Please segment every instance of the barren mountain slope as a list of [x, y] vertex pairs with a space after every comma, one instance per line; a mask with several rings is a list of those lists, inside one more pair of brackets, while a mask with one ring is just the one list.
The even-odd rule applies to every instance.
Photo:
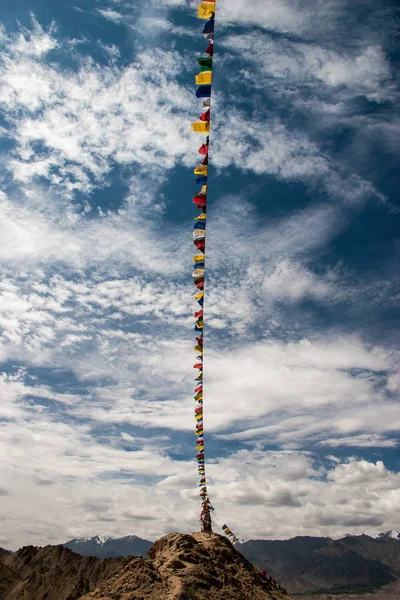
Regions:
[[[12, 574], [13, 580], [4, 593], [0, 598], [2, 600], [76, 600], [112, 576], [130, 562], [131, 558], [123, 557], [100, 560], [93, 557], [83, 557], [61, 546], [48, 546], [41, 548], [29, 546], [21, 548], [16, 554], [5, 557], [3, 567], [9, 569], [8, 575]], [[1, 581], [3, 581], [3, 573], [1, 573]]]

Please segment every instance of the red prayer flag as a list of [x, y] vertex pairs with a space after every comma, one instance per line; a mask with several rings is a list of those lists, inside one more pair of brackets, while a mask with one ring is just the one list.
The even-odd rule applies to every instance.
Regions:
[[198, 369], [200, 369], [200, 371], [203, 367], [202, 363], [196, 363], [193, 367], [193, 368]]
[[208, 144], [201, 144], [203, 145], [199, 148], [198, 153], [202, 154], [203, 155], [207, 155], [209, 149]]
[[196, 319], [202, 316], [203, 316], [203, 310], [199, 310], [201, 311], [195, 312], [195, 315], [194, 315]]
[[196, 240], [195, 239], [194, 244], [196, 247], [198, 249], [202, 251], [206, 250], [205, 249], [205, 241], [203, 240]]
[[210, 121], [210, 109], [208, 109], [208, 110], [200, 115], [199, 118], [202, 121]]
[[202, 165], [208, 165], [208, 156], [207, 154], [201, 162]]
[[203, 289], [204, 287], [204, 278], [203, 280], [198, 282], [198, 283], [195, 284], [195, 287], [199, 289]]
[[213, 43], [210, 43], [206, 49], [205, 52], [211, 56], [213, 55]]

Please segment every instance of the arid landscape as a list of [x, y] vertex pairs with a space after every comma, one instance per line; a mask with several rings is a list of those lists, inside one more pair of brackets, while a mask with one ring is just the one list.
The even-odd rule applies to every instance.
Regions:
[[25, 547], [13, 554], [2, 551], [1, 556], [0, 600], [199, 600], [206, 598], [217, 600], [282, 600], [287, 596], [274, 582], [267, 579], [246, 559], [234, 549], [229, 540], [216, 534], [195, 533], [188, 535], [174, 533], [165, 536], [153, 544], [147, 557], [124, 557], [100, 559], [93, 557], [83, 557], [62, 546], [47, 546], [43, 548]]
[[14, 553], [0, 549], [0, 600], [283, 600], [290, 597], [300, 600], [400, 600], [400, 539], [390, 531], [375, 538], [366, 535], [345, 537], [338, 539], [298, 536], [289, 540], [252, 540], [233, 546], [227, 538], [214, 533], [169, 534], [152, 543], [136, 536], [127, 536], [116, 539], [104, 536], [71, 540], [64, 545], [39, 547], [25, 546]]

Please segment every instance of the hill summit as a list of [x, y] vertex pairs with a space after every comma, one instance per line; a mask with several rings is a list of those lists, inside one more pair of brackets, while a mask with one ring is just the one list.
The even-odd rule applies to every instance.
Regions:
[[100, 559], [93, 557], [84, 557], [62, 546], [47, 546], [43, 548], [23, 547], [16, 554], [0, 553], [0, 579], [1, 600], [99, 600], [205, 600], [287, 600], [288, 596], [274, 581], [263, 576], [244, 556], [237, 552], [228, 539], [217, 534], [194, 533], [190, 535], [174, 533], [163, 537], [153, 544], [146, 559], [142, 557], [124, 557]]
[[215, 600], [273, 600], [287, 599], [286, 593], [278, 588], [274, 582], [267, 579], [244, 557], [236, 551], [228, 539], [217, 534], [194, 533], [190, 535], [174, 533], [165, 536], [155, 542], [149, 551], [147, 560], [136, 558], [122, 571], [110, 579], [94, 591], [85, 596], [82, 600], [108, 600], [113, 597], [122, 600], [202, 600], [209, 598]]

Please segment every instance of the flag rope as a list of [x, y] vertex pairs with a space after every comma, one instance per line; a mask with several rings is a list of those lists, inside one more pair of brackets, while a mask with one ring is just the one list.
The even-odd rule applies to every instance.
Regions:
[[213, 509], [208, 494], [205, 464], [204, 443], [203, 398], [203, 364], [204, 342], [204, 290], [206, 235], [206, 215], [208, 184], [209, 139], [211, 116], [212, 65], [213, 61], [214, 39], [215, 0], [203, 0], [198, 5], [198, 18], [207, 20], [203, 28], [203, 37], [208, 40], [208, 45], [205, 51], [206, 56], [197, 58], [200, 68], [200, 73], [195, 76], [195, 83], [199, 86], [196, 91], [196, 97], [202, 100], [202, 107], [206, 110], [199, 116], [199, 120], [191, 124], [192, 131], [207, 134], [206, 140], [201, 146], [198, 151], [203, 158], [194, 169], [197, 184], [201, 186], [193, 198], [193, 202], [202, 213], [194, 219], [193, 240], [196, 250], [193, 260], [193, 281], [198, 291], [194, 297], [201, 308], [195, 312], [195, 324], [196, 340], [197, 344], [194, 348], [197, 354], [197, 361], [194, 366], [198, 371], [194, 393], [194, 398], [196, 403], [194, 411], [196, 423], [196, 456], [198, 467], [200, 495], [202, 508], [200, 516], [203, 532], [212, 532], [211, 512]]

